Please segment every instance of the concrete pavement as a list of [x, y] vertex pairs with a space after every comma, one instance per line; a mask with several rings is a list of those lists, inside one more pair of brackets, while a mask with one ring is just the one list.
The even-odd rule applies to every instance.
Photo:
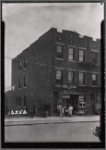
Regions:
[[70, 117], [50, 117], [44, 118], [36, 117], [30, 118], [26, 117], [14, 118], [5, 118], [5, 126], [10, 126], [14, 125], [12, 126], [19, 125], [26, 125], [41, 124], [45, 124], [60, 123], [68, 123], [83, 122], [99, 122], [100, 120], [100, 116], [74, 116]]

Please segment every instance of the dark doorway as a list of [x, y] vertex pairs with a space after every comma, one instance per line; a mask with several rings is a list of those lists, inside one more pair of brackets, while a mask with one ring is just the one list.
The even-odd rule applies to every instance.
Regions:
[[60, 92], [56, 91], [54, 93], [54, 101], [53, 106], [54, 114], [58, 113], [57, 112], [57, 108], [59, 97], [59, 93]]
[[71, 94], [70, 97], [70, 103], [73, 107], [73, 111], [76, 111], [78, 108], [78, 95]]

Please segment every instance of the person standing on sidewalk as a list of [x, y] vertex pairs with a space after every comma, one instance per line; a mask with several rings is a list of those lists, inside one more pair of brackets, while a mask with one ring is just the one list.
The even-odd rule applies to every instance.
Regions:
[[71, 103], [68, 109], [68, 114], [71, 118], [72, 114], [73, 108], [71, 105]]
[[62, 117], [64, 117], [64, 113], [65, 109], [63, 105], [62, 110]]

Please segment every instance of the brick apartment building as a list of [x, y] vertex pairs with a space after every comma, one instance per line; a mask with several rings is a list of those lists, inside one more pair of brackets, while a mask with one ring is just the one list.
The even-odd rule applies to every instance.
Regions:
[[55, 115], [58, 103], [62, 103], [67, 108], [71, 102], [74, 109], [72, 113], [77, 114], [82, 111], [86, 114], [93, 114], [97, 113], [98, 109], [100, 108], [101, 98], [101, 75], [100, 44], [100, 40], [98, 39], [94, 41], [91, 37], [85, 36], [82, 37], [79, 33], [71, 31], [63, 30], [62, 32], [58, 32], [56, 28], [52, 28], [44, 34], [36, 41], [15, 58], [12, 61], [12, 86], [16, 86], [15, 87], [14, 91], [11, 91], [8, 98], [9, 103], [8, 110], [16, 110], [27, 109], [28, 113], [32, 113], [36, 115], [40, 115], [44, 111], [48, 109], [49, 115]]

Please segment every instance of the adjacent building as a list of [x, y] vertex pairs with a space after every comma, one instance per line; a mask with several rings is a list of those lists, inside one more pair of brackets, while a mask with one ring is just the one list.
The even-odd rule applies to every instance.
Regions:
[[12, 61], [12, 86], [15, 86], [14, 90], [11, 93], [11, 97], [9, 101], [10, 105], [9, 104], [8, 110], [16, 110], [27, 109], [28, 113], [32, 113], [36, 116], [37, 115], [41, 115], [47, 109], [50, 115], [56, 115], [57, 105], [60, 103], [67, 108], [71, 103], [74, 109], [73, 112], [75, 114], [85, 113], [83, 114], [96, 114], [99, 108], [100, 110], [101, 96], [101, 52], [100, 39], [96, 39], [95, 42], [92, 37], [84, 36], [82, 37], [79, 33], [71, 31], [63, 30], [62, 32], [58, 32], [56, 28], [52, 28], [44, 34], [36, 41], [15, 58]]

